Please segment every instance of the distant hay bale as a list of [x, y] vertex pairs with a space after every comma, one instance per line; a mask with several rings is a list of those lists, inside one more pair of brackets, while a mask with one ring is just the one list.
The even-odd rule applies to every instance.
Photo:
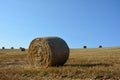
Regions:
[[102, 45], [99, 45], [99, 48], [102, 48]]
[[87, 48], [87, 46], [83, 46], [83, 48]]
[[28, 57], [29, 63], [35, 67], [43, 67], [54, 66], [58, 66], [62, 65], [60, 66], [64, 65], [64, 64], [67, 60], [69, 56], [69, 48], [66, 42], [62, 39], [58, 37], [40, 37], [42, 38], [37, 38], [33, 40], [30, 44], [28, 52]]
[[5, 47], [2, 47], [2, 49], [5, 49]]
[[11, 49], [14, 49], [14, 47], [11, 47]]
[[23, 47], [19, 47], [20, 51], [22, 48]]
[[25, 48], [20, 47], [20, 49], [21, 51], [25, 51]]

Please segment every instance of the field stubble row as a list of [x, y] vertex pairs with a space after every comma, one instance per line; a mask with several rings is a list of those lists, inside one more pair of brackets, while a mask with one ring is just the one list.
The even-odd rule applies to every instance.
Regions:
[[0, 79], [3, 80], [40, 80], [50, 80], [48, 79], [55, 80], [65, 80], [88, 79], [88, 80], [91, 79], [93, 80], [98, 79], [114, 79], [119, 80], [120, 78], [120, 67], [119, 69], [120, 63], [120, 48], [95, 48], [91, 49], [89, 48], [87, 49], [70, 49], [70, 55], [68, 60], [64, 66], [54, 67], [50, 67], [46, 69], [42, 68], [44, 69], [38, 68], [39, 69], [31, 68], [29, 65], [27, 59], [27, 50], [24, 52], [19, 51], [21, 50], [0, 50]]

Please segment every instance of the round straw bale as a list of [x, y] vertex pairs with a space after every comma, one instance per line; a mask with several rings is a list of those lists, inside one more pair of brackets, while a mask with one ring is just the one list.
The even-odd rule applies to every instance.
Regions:
[[87, 46], [83, 46], [83, 48], [87, 48]]
[[21, 51], [25, 51], [25, 48], [21, 47], [20, 48]]
[[102, 45], [99, 45], [99, 48], [102, 48]]
[[5, 49], [5, 47], [2, 47], [2, 49]]
[[40, 38], [36, 38], [33, 40], [32, 41], [30, 44], [28, 51], [28, 59], [29, 63], [35, 67], [42, 67], [55, 66], [64, 65], [64, 64], [67, 60], [69, 56], [69, 48], [66, 42], [62, 39], [58, 37], [42, 37]]
[[11, 49], [14, 49], [14, 47], [11, 47]]

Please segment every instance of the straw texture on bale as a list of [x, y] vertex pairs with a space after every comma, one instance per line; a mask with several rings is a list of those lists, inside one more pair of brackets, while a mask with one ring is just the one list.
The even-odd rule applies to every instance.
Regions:
[[58, 37], [40, 37], [42, 38], [37, 38], [33, 40], [30, 44], [28, 52], [28, 55], [29, 63], [35, 67], [42, 67], [55, 66], [64, 65], [64, 64], [67, 60], [69, 56], [69, 48], [66, 42], [62, 39]]

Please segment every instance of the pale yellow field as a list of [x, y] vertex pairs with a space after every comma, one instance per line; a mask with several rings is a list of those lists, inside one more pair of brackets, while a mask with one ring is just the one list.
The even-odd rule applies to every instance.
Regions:
[[120, 47], [115, 47], [117, 48], [102, 48], [76, 49], [71, 49], [70, 51], [70, 55], [68, 60], [64, 66], [55, 67], [51, 67], [44, 69], [36, 69], [29, 67], [29, 63], [28, 65], [26, 54], [27, 56], [27, 51], [23, 52], [19, 50], [1, 50], [0, 48], [0, 80], [91, 80], [107, 80], [105, 79], [114, 80], [120, 80]]

